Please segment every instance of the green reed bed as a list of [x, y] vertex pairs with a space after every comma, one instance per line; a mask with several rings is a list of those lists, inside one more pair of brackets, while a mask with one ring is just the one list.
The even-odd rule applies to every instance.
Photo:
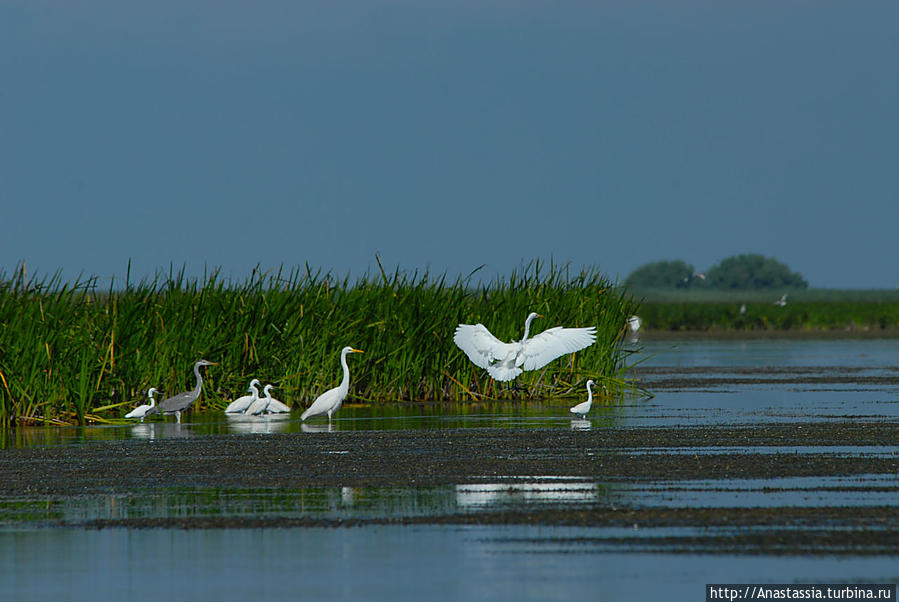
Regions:
[[[201, 279], [188, 279], [183, 272], [101, 291], [92, 277], [68, 284], [55, 277], [30, 282], [20, 268], [9, 279], [0, 274], [0, 422], [8, 424], [38, 422], [78, 423], [118, 419], [153, 386], [169, 394], [189, 389], [195, 384], [191, 365], [201, 357], [220, 363], [204, 369], [204, 395], [195, 407], [220, 409], [243, 392], [253, 376], [277, 386], [276, 396], [297, 408], [340, 381], [339, 350], [349, 344], [366, 352], [349, 358], [352, 380], [349, 402], [512, 399], [578, 394], [587, 377], [604, 382], [613, 390], [626, 386], [623, 376], [625, 352], [618, 343], [626, 317], [636, 310], [636, 302], [594, 270], [573, 275], [556, 267], [534, 263], [504, 279], [478, 286], [465, 279], [433, 278], [428, 273], [380, 272], [354, 280], [304, 268], [268, 273], [254, 272], [245, 282], [235, 283], [214, 272]], [[597, 326], [597, 344], [505, 385], [495, 383], [451, 342], [456, 324], [482, 322], [502, 340], [520, 339], [527, 312], [536, 311], [547, 317], [534, 323], [534, 333], [553, 326]]]

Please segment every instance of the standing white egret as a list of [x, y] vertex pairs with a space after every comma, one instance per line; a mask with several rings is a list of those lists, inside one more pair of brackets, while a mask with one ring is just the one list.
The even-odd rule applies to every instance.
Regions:
[[251, 392], [251, 395], [247, 395], [240, 397], [229, 404], [225, 410], [225, 413], [242, 413], [259, 398], [259, 392], [257, 388], [261, 384], [259, 380], [254, 378], [251, 382], [247, 390]]
[[158, 392], [157, 389], [151, 387], [147, 392], [150, 403], [141, 405], [137, 407], [125, 415], [125, 418], [139, 418], [142, 423], [145, 416], [149, 409], [155, 406], [154, 394]]
[[347, 346], [342, 349], [340, 359], [343, 371], [343, 378], [340, 385], [325, 392], [318, 396], [309, 408], [302, 413], [301, 420], [305, 421], [308, 417], [324, 414], [328, 415], [329, 425], [331, 421], [332, 414], [340, 408], [349, 391], [349, 371], [346, 358], [349, 353], [363, 353], [363, 351]]
[[264, 390], [264, 394], [268, 400], [268, 405], [266, 409], [267, 413], [290, 413], [290, 407], [280, 401], [271, 397], [271, 391], [274, 387], [270, 384], [265, 386]]
[[528, 340], [530, 325], [533, 319], [541, 316], [533, 311], [526, 318], [523, 339], [506, 344], [497, 338], [482, 324], [459, 324], [454, 334], [454, 342], [469, 358], [476, 365], [487, 370], [491, 377], [498, 381], [509, 381], [515, 378], [525, 370], [533, 370], [541, 368], [553, 360], [567, 353], [572, 353], [587, 347], [595, 342], [595, 327], [583, 328], [564, 328], [559, 326], [548, 329]]
[[588, 380], [586, 384], [587, 387], [588, 397], [587, 401], [579, 403], [570, 409], [570, 412], [582, 418], [584, 418], [591, 408], [593, 401], [592, 385], [594, 384], [594, 380]]
[[164, 415], [176, 415], [177, 423], [181, 423], [181, 412], [187, 409], [199, 398], [202, 388], [202, 379], [199, 369], [202, 366], [217, 365], [216, 363], [201, 359], [194, 364], [194, 371], [196, 378], [196, 386], [192, 391], [180, 393], [164, 400], [146, 412], [146, 416], [153, 414], [160, 413]]

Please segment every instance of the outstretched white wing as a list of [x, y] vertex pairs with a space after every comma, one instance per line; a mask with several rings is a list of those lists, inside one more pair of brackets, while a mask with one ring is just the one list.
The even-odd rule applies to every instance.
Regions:
[[595, 328], [566, 328], [559, 326], [544, 331], [530, 339], [526, 340], [516, 363], [525, 370], [533, 370], [541, 368], [553, 360], [563, 355], [581, 350], [595, 343]]
[[485, 369], [493, 362], [504, 359], [513, 348], [512, 344], [502, 342], [489, 332], [489, 330], [481, 323], [475, 325], [463, 324], [458, 325], [454, 337], [454, 342], [469, 358], [476, 365]]

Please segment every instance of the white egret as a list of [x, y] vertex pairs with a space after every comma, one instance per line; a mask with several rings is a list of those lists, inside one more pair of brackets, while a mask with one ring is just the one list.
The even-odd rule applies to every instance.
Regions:
[[229, 404], [225, 410], [225, 413], [242, 413], [259, 398], [259, 393], [257, 386], [261, 385], [260, 380], [253, 378], [247, 390], [251, 392], [251, 395], [247, 395], [240, 397]]
[[773, 303], [777, 306], [783, 307], [787, 305], [787, 294], [783, 294], [781, 298]]
[[202, 379], [199, 369], [202, 366], [218, 365], [205, 359], [201, 359], [194, 364], [194, 371], [196, 378], [196, 387], [191, 391], [180, 393], [164, 400], [146, 412], [145, 416], [158, 413], [165, 415], [176, 415], [177, 423], [181, 423], [181, 412], [186, 410], [199, 398], [202, 388]]
[[290, 413], [290, 407], [280, 401], [271, 397], [271, 391], [274, 387], [269, 384], [264, 389], [264, 394], [268, 400], [268, 405], [266, 409], [267, 413]]
[[154, 394], [158, 392], [157, 389], [151, 387], [147, 392], [150, 403], [141, 405], [137, 407], [125, 415], [125, 418], [140, 418], [141, 423], [142, 422], [148, 410], [155, 406], [155, 401]]
[[526, 319], [523, 339], [506, 344], [497, 338], [482, 324], [459, 324], [454, 334], [454, 342], [469, 358], [474, 364], [487, 370], [491, 377], [498, 381], [509, 381], [515, 378], [525, 370], [539, 369], [558, 357], [584, 349], [595, 342], [595, 328], [564, 328], [559, 326], [548, 329], [528, 340], [530, 325], [533, 319], [541, 316], [533, 311]]
[[630, 331], [635, 334], [639, 331], [642, 324], [642, 322], [639, 316], [633, 315], [627, 321]]
[[584, 418], [591, 408], [593, 401], [592, 385], [594, 384], [594, 380], [588, 380], [586, 384], [588, 395], [587, 401], [579, 403], [570, 409], [570, 412], [582, 418]]
[[308, 417], [324, 414], [328, 415], [329, 424], [330, 424], [332, 415], [340, 408], [349, 391], [349, 371], [346, 358], [349, 353], [363, 353], [363, 351], [347, 346], [342, 349], [340, 359], [343, 371], [343, 378], [340, 385], [323, 393], [317, 397], [309, 408], [302, 413], [301, 420], [305, 421]]
[[265, 413], [268, 409], [271, 398], [270, 391], [272, 385], [268, 385], [264, 388], [265, 396], [258, 398], [249, 406], [245, 412], [248, 415], [257, 415]]

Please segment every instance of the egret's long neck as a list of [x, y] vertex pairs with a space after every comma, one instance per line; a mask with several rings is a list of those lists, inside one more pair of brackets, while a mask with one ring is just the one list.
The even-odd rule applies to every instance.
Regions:
[[340, 385], [340, 390], [346, 392], [348, 391], [349, 387], [349, 371], [347, 362], [346, 358], [348, 354], [345, 352], [341, 354], [341, 364], [343, 371], [343, 378]]
[[150, 393], [149, 395], [150, 403], [150, 407], [154, 407], [155, 406], [155, 402], [154, 393]]
[[588, 399], [587, 401], [588, 407], [592, 405], [593, 400], [592, 385], [588, 383], [587, 387], [588, 393]]
[[200, 364], [198, 363], [194, 365], [194, 370], [196, 377], [196, 385], [193, 391], [194, 397], [199, 396], [202, 386], [202, 378], [200, 372]]
[[527, 340], [531, 323], [535, 316], [529, 315], [525, 323], [524, 334], [521, 340], [522, 343]]

